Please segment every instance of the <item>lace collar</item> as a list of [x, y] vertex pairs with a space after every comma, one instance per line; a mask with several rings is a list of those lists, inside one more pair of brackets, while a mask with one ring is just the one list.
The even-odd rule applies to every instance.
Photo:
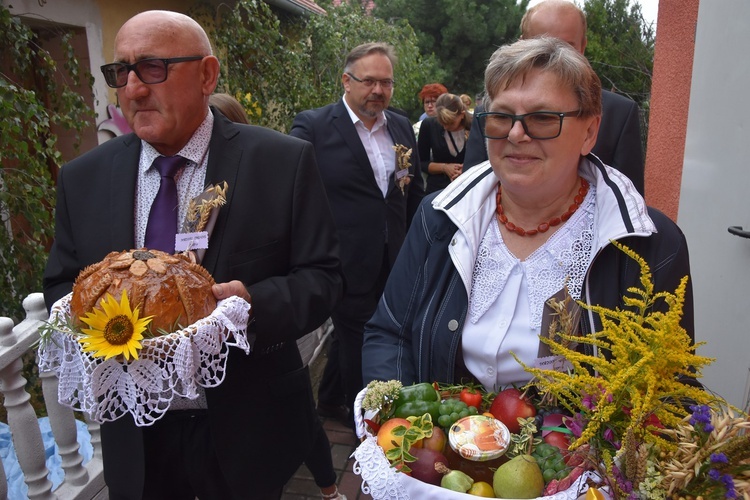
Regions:
[[536, 328], [540, 328], [544, 302], [567, 284], [571, 296], [575, 299], [580, 299], [584, 278], [592, 258], [592, 246], [594, 230], [595, 195], [596, 186], [592, 185], [583, 203], [568, 221], [561, 227], [539, 248], [524, 261], [519, 260], [508, 249], [504, 242], [497, 222], [490, 224], [480, 244], [473, 272], [469, 309], [469, 320], [474, 324], [494, 304], [504, 289], [513, 270], [519, 266], [528, 285], [528, 299], [530, 306], [531, 325]]

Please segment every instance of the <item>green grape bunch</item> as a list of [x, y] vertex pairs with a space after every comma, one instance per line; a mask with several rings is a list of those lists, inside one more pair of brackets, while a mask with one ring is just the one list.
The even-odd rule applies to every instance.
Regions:
[[477, 408], [468, 406], [464, 402], [457, 399], [450, 398], [441, 402], [441, 403], [438, 409], [439, 415], [437, 424], [447, 432], [453, 424], [460, 419], [470, 415], [474, 415], [478, 414]]
[[549, 483], [552, 479], [556, 479], [560, 480], [566, 477], [570, 471], [565, 462], [564, 457], [560, 450], [555, 446], [543, 442], [536, 445], [532, 453], [532, 457], [534, 457], [540, 467], [545, 483]]

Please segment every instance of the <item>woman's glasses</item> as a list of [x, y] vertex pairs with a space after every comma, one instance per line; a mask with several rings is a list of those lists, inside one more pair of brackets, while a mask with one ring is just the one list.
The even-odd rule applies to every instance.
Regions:
[[516, 122], [520, 121], [525, 132], [530, 138], [540, 140], [552, 139], [560, 136], [564, 117], [580, 116], [580, 110], [567, 112], [558, 112], [540, 111], [519, 115], [515, 115], [498, 112], [486, 112], [478, 113], [477, 116], [483, 136], [489, 139], [506, 139]]

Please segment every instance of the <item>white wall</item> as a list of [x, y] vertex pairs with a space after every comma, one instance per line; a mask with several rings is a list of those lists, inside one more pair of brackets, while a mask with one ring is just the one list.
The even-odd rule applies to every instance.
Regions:
[[705, 370], [703, 381], [707, 388], [718, 393], [737, 406], [746, 406], [750, 361], [750, 240], [737, 237], [727, 231], [728, 226], [742, 226], [750, 232], [750, 60], [747, 56], [750, 40], [747, 22], [750, 17], [750, 3], [746, 0], [700, 0], [684, 164], [678, 223], [686, 234], [690, 250], [696, 308], [696, 340], [708, 342], [698, 350], [699, 354], [716, 358], [716, 362]]

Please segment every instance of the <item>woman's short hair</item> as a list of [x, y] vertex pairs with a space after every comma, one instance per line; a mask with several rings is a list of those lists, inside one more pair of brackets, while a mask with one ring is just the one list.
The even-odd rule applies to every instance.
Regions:
[[444, 128], [452, 124], [463, 112], [463, 119], [462, 123], [465, 130], [471, 129], [471, 122], [472, 118], [468, 112], [461, 98], [454, 94], [448, 93], [444, 93], [437, 98], [436, 105], [436, 119]]
[[423, 86], [421, 90], [418, 95], [421, 101], [424, 102], [426, 98], [430, 97], [436, 99], [443, 94], [448, 93], [448, 89], [444, 85], [440, 83], [431, 83]]
[[248, 122], [246, 111], [238, 101], [231, 95], [223, 93], [218, 93], [210, 95], [209, 99], [209, 104], [215, 107], [227, 118], [234, 122], [247, 124]]
[[484, 106], [487, 111], [494, 97], [515, 82], [526, 77], [530, 71], [537, 69], [555, 74], [561, 84], [573, 91], [579, 102], [582, 117], [601, 115], [601, 82], [585, 57], [566, 43], [556, 38], [548, 37], [541, 37], [532, 39], [523, 39], [511, 44], [503, 46], [496, 50], [491, 57], [485, 72], [485, 89]]

